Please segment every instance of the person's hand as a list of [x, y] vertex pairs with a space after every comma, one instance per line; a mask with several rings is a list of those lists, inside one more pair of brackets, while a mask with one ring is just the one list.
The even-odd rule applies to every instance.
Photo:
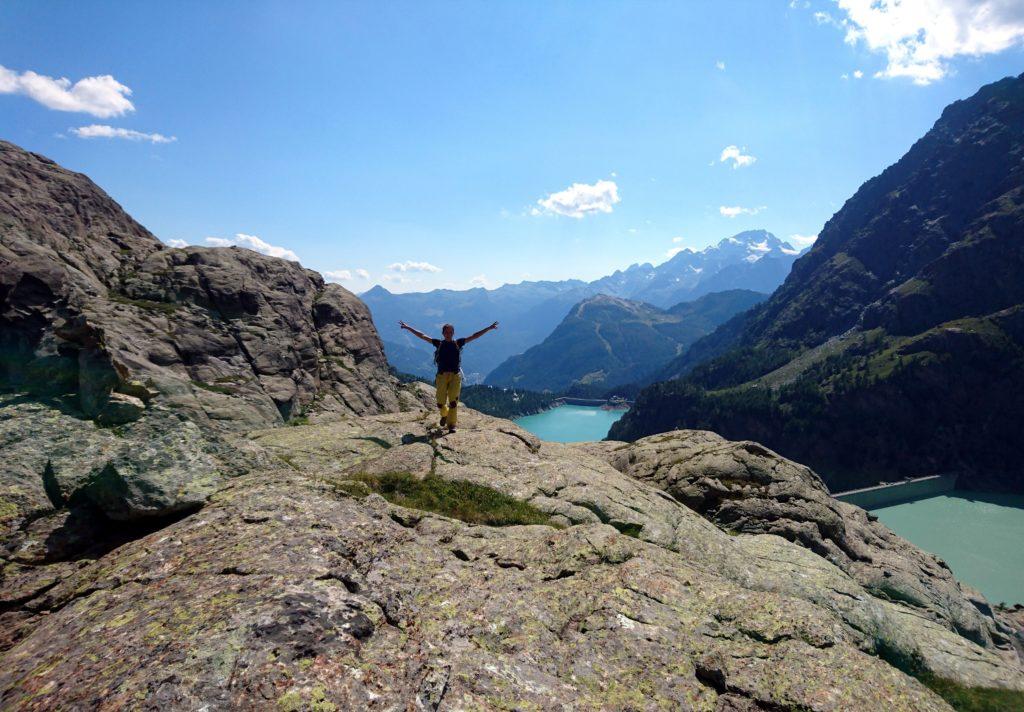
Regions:
[[403, 329], [407, 329], [409, 328], [407, 324], [403, 321], [399, 321], [400, 328]]
[[498, 323], [499, 322], [495, 321], [488, 327], [489, 329], [494, 330], [498, 328]]

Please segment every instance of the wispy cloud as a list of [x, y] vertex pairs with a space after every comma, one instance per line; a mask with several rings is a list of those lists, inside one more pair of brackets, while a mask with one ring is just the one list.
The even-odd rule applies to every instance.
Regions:
[[764, 206], [755, 207], [729, 206], [720, 206], [719, 213], [723, 216], [729, 218], [734, 218], [740, 215], [756, 215], [767, 208]]
[[442, 269], [428, 262], [405, 261], [400, 263], [393, 263], [387, 268], [393, 271], [400, 272], [425, 272], [434, 273], [441, 272]]
[[172, 239], [165, 241], [167, 245], [173, 248], [182, 248], [187, 247], [189, 243], [184, 240], [180, 239]]
[[715, 65], [718, 70], [723, 71], [726, 69], [726, 65], [724, 61], [720, 60], [716, 61]]
[[216, 247], [224, 247], [237, 246], [246, 248], [268, 256], [276, 257], [298, 262], [299, 258], [293, 251], [283, 247], [270, 244], [256, 236], [241, 233], [237, 233], [233, 238], [208, 237], [204, 239], [208, 245]]
[[845, 41], [852, 46], [863, 42], [870, 50], [884, 54], [888, 65], [874, 76], [887, 78], [905, 77], [920, 85], [927, 85], [948, 75], [950, 61], [959, 56], [975, 57], [997, 53], [1024, 42], [1024, 3], [1016, 0], [837, 0], [838, 8], [846, 17], [830, 23], [845, 29]]
[[540, 208], [534, 207], [530, 214], [537, 215], [544, 213], [561, 215], [579, 219], [591, 214], [602, 213], [611, 213], [614, 205], [620, 202], [617, 184], [609, 180], [599, 180], [593, 184], [574, 183], [568, 188], [537, 201]]
[[68, 129], [73, 134], [83, 139], [98, 138], [114, 138], [135, 141], [147, 141], [154, 144], [171, 143], [178, 139], [174, 136], [168, 136], [158, 133], [145, 133], [134, 130], [114, 127], [107, 125], [92, 124], [87, 126]]
[[484, 274], [480, 274], [470, 279], [470, 285], [477, 287], [482, 287], [486, 288], [488, 285], [488, 279]]
[[48, 77], [32, 71], [17, 72], [0, 65], [0, 94], [19, 94], [27, 96], [47, 108], [60, 111], [86, 113], [102, 118], [121, 116], [136, 109], [128, 98], [132, 93], [130, 88], [122, 84], [109, 75], [86, 77], [73, 83], [69, 79]]
[[758, 160], [752, 155], [746, 154], [737, 145], [730, 145], [722, 150], [719, 161], [722, 162], [732, 161], [732, 167], [735, 169], [751, 165]]
[[339, 283], [346, 282], [351, 282], [361, 280], [369, 280], [370, 275], [367, 270], [359, 268], [352, 270], [348, 269], [334, 270], [329, 270], [322, 273], [327, 281]]

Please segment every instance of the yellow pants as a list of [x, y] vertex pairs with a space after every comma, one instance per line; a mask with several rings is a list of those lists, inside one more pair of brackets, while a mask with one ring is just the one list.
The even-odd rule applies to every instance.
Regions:
[[436, 397], [441, 418], [446, 420], [448, 428], [455, 428], [457, 421], [457, 406], [461, 388], [461, 377], [459, 373], [446, 372], [437, 374], [435, 382], [436, 388]]

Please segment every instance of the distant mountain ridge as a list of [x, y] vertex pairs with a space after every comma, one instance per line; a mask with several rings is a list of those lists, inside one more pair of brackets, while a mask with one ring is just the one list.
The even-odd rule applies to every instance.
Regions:
[[370, 309], [392, 365], [400, 371], [426, 376], [432, 373], [431, 348], [397, 328], [399, 319], [429, 331], [438, 331], [445, 322], [453, 323], [459, 333], [468, 333], [498, 319], [502, 329], [473, 344], [466, 360], [467, 381], [478, 382], [505, 360], [543, 341], [578, 302], [598, 294], [648, 303], [662, 309], [718, 291], [741, 289], [769, 293], [782, 283], [800, 251], [764, 229], [738, 233], [702, 250], [682, 249], [661, 265], [637, 264], [591, 282], [576, 280], [521, 282], [489, 290], [481, 288], [394, 294], [379, 285], [360, 295]]
[[691, 343], [736, 313], [745, 310], [767, 298], [766, 294], [745, 290], [733, 290], [706, 295], [691, 302], [684, 302], [666, 310], [639, 301], [627, 300], [602, 294], [587, 298], [575, 306], [565, 318], [543, 342], [505, 361], [489, 374], [486, 381], [488, 385], [512, 386], [534, 390], [563, 391], [574, 385], [611, 387], [640, 381], [684, 350]]
[[1024, 75], [985, 86], [972, 97], [948, 106], [932, 129], [897, 162], [863, 185], [824, 227], [814, 247], [796, 262], [789, 277], [766, 303], [722, 326], [662, 372], [685, 378], [657, 384], [639, 395], [636, 406], [612, 429], [612, 438], [633, 438], [677, 428], [708, 428], [731, 438], [754, 439], [818, 469], [831, 486], [840, 488], [904, 475], [956, 471], [963, 485], [1024, 491], [1019, 461], [1020, 432], [1024, 431], [1024, 79]]

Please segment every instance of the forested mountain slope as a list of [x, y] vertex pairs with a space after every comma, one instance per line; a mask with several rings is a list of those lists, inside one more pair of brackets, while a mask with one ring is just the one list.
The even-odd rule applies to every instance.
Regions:
[[640, 381], [680, 353], [695, 340], [736, 313], [748, 309], [767, 296], [747, 289], [708, 294], [692, 302], [684, 302], [666, 310], [641, 302], [600, 295], [581, 301], [543, 342], [499, 365], [487, 378], [487, 384], [513, 386], [534, 390], [564, 391], [575, 384], [609, 387]]
[[954, 470], [964, 473], [964, 483], [1021, 489], [1024, 484], [1017, 445], [1024, 426], [1024, 338], [1021, 313], [1024, 302], [1024, 79], [1023, 75], [986, 86], [971, 98], [949, 105], [932, 129], [895, 164], [863, 185], [823, 229], [813, 248], [796, 262], [789, 277], [767, 302], [693, 347], [705, 361], [686, 355], [663, 374], [685, 377], [651, 386], [613, 430], [612, 437], [631, 438], [679, 427], [706, 427], [730, 437], [751, 437], [818, 468], [833, 487], [863, 484], [886, 477]]

